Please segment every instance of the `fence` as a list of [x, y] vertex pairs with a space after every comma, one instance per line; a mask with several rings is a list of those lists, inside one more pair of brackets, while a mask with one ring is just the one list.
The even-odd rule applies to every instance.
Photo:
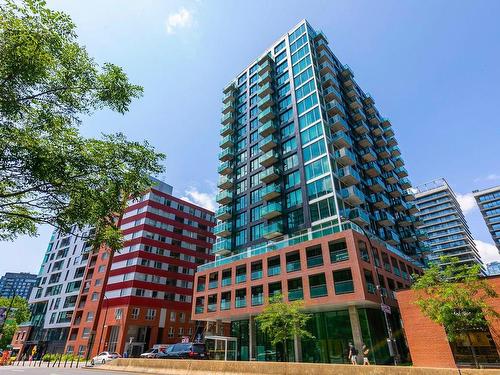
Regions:
[[10, 366], [23, 367], [44, 367], [51, 368], [49, 367], [66, 368], [78, 368], [87, 367], [91, 364], [89, 359], [83, 359], [79, 357], [73, 358], [75, 357], [69, 358], [63, 354], [56, 354], [51, 356], [52, 358], [48, 360], [43, 358], [30, 360], [24, 357], [21, 359], [12, 361]]

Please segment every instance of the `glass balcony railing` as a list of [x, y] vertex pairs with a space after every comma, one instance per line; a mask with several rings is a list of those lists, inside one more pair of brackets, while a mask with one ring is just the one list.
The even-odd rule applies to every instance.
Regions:
[[224, 137], [225, 136], [231, 135], [234, 134], [234, 129], [232, 125], [224, 125], [226, 126], [222, 126], [220, 131], [220, 135]]
[[376, 294], [376, 288], [374, 284], [372, 283], [367, 283], [367, 289], [368, 293], [372, 294]]
[[271, 94], [267, 94], [259, 100], [258, 105], [258, 106], [261, 111], [273, 105], [275, 103]]
[[253, 306], [258, 306], [263, 304], [264, 298], [262, 294], [258, 294], [260, 295], [252, 295], [251, 300], [252, 307]]
[[336, 114], [346, 117], [345, 109], [343, 107], [338, 101], [334, 100], [332, 100], [326, 104], [326, 109], [329, 115], [332, 116]]
[[274, 266], [268, 267], [268, 274], [267, 272], [268, 277], [275, 276], [279, 275], [281, 271], [281, 267], [278, 265]]
[[259, 97], [262, 97], [273, 93], [273, 91], [274, 91], [272, 87], [271, 82], [269, 82], [259, 87], [258, 93]]
[[218, 281], [216, 280], [211, 280], [213, 281], [209, 281], [209, 289], [214, 289], [218, 287]]
[[231, 305], [230, 301], [221, 301], [220, 306], [220, 310], [229, 310], [231, 306]]
[[302, 300], [303, 298], [303, 289], [301, 288], [297, 289], [291, 290], [288, 291], [288, 299], [289, 301]]
[[[221, 206], [216, 210], [215, 215], [215, 217], [220, 220], [226, 220], [230, 218], [231, 218], [232, 214], [233, 211], [231, 206]], [[232, 200], [232, 194], [230, 194], [231, 198]], [[217, 202], [217, 197], [216, 200]]]
[[347, 131], [349, 127], [348, 126], [347, 122], [339, 115], [334, 115], [330, 120], [331, 127], [332, 131], [336, 132], [337, 131]]
[[200, 314], [204, 312], [204, 307], [202, 306], [196, 306], [195, 308], [195, 312], [196, 314]]
[[279, 160], [279, 156], [278, 152], [271, 150], [259, 157], [259, 163], [263, 166], [268, 167], [272, 165], [278, 161]]
[[262, 270], [258, 270], [256, 271], [252, 271], [251, 274], [251, 280], [257, 280], [262, 278], [263, 276], [263, 272]]
[[215, 243], [213, 247], [213, 252], [216, 254], [220, 254], [222, 255], [227, 254], [231, 252], [231, 240], [229, 239], [222, 239]]
[[236, 275], [235, 281], [237, 284], [241, 283], [246, 282], [246, 275], [244, 274], [240, 275]]
[[277, 222], [264, 226], [263, 233], [263, 237], [269, 239], [283, 235], [283, 224], [279, 222]]
[[316, 285], [314, 286], [310, 286], [310, 294], [311, 298], [316, 298], [318, 297], [327, 296], [328, 294], [326, 285]]
[[334, 284], [335, 294], [340, 294], [353, 293], [354, 291], [354, 285], [352, 280], [348, 280], [346, 281], [335, 282]]
[[233, 198], [233, 194], [231, 191], [225, 190], [216, 195], [216, 199], [217, 203], [221, 204], [226, 205], [231, 202]]
[[347, 185], [351, 185], [359, 183], [361, 179], [359, 174], [355, 169], [350, 166], [345, 167], [341, 168], [338, 171], [338, 176], [341, 181], [345, 184]]
[[225, 161], [232, 160], [234, 157], [234, 150], [231, 148], [227, 148], [225, 149], [224, 149], [220, 152], [219, 153], [218, 157], [220, 161]]
[[282, 208], [281, 203], [277, 202], [273, 202], [271, 203], [267, 203], [269, 204], [263, 206], [261, 210], [261, 216], [267, 219], [270, 219], [277, 216], [281, 215], [282, 211]]
[[262, 199], [266, 200], [270, 200], [275, 198], [281, 194], [281, 189], [280, 185], [276, 184], [271, 184], [262, 189]]
[[299, 271], [301, 268], [300, 260], [296, 260], [296, 261], [287, 262], [286, 267], [287, 272], [290, 272]]
[[275, 167], [269, 167], [260, 173], [260, 181], [266, 183], [272, 182], [273, 181], [279, 178], [281, 171], [279, 168]]
[[232, 223], [230, 222], [226, 222], [228, 223], [223, 223], [216, 225], [214, 229], [214, 233], [215, 235], [224, 236], [230, 235], [232, 231]]
[[338, 162], [344, 166], [348, 165], [352, 165], [356, 163], [356, 157], [353, 152], [349, 149], [344, 147], [336, 151], [335, 152], [335, 157]]
[[221, 176], [219, 179], [217, 186], [222, 189], [228, 189], [232, 187], [234, 182], [234, 181], [231, 177], [225, 176]]
[[231, 278], [223, 278], [221, 281], [221, 286], [223, 287], [230, 286], [231, 284]]
[[235, 303], [235, 307], [238, 308], [242, 308], [246, 307], [247, 303], [246, 302], [246, 298], [236, 298]]
[[207, 305], [207, 312], [215, 312], [217, 308], [217, 305], [214, 303], [212, 303]]
[[363, 227], [370, 224], [370, 216], [365, 210], [358, 207], [357, 208], [351, 209], [349, 211], [347, 215], [351, 221], [352, 221], [358, 225]]
[[348, 249], [346, 247], [345, 249], [341, 249], [332, 251], [330, 251], [330, 260], [333, 264], [334, 263], [345, 261], [349, 259]]
[[344, 132], [340, 131], [338, 132], [337, 132], [332, 136], [332, 140], [335, 146], [339, 148], [346, 147], [348, 147], [346, 148], [352, 147], [352, 142], [351, 138]]
[[197, 291], [200, 292], [204, 291], [205, 289], [205, 283], [203, 282], [204, 283], [199, 283], [197, 286]]
[[265, 137], [277, 131], [278, 128], [275, 122], [271, 120], [267, 122], [260, 126], [258, 130], [260, 135], [263, 137]]
[[322, 255], [315, 255], [317, 256], [307, 257], [307, 267], [310, 268], [321, 266], [323, 265], [323, 259]]
[[362, 204], [365, 200], [365, 197], [363, 193], [355, 186], [350, 186], [352, 187], [345, 188], [341, 190], [341, 194], [342, 198], [352, 205], [358, 205]]
[[226, 125], [234, 122], [236, 117], [234, 114], [235, 113], [228, 113], [224, 115], [223, 115], [221, 119], [221, 121], [222, 125]]
[[229, 136], [223, 137], [219, 143], [219, 146], [222, 148], [232, 147], [234, 144], [234, 139], [230, 134]]
[[259, 142], [259, 147], [262, 151], [266, 152], [277, 146], [278, 143], [277, 138], [272, 135], [270, 135], [266, 137]]

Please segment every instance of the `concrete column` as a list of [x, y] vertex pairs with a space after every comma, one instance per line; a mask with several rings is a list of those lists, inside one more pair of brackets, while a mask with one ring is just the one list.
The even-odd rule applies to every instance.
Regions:
[[[359, 320], [359, 316], [357, 311], [356, 306], [349, 306], [349, 314], [352, 332], [353, 339], [353, 343], [355, 347], [358, 351], [360, 354], [363, 344], [363, 340], [362, 333]], [[360, 356], [358, 356], [359, 360]]]
[[223, 320], [218, 319], [216, 320], [215, 333], [217, 335], [221, 335], [222, 321]]
[[249, 359], [250, 361], [255, 360], [255, 352], [254, 348], [256, 343], [255, 320], [253, 316], [250, 316], [249, 319]]
[[301, 340], [296, 334], [294, 337], [294, 346], [295, 362], [302, 362], [302, 355]]

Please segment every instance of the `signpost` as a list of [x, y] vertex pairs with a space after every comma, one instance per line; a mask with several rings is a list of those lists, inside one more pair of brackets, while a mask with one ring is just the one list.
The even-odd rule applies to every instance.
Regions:
[[384, 313], [389, 314], [391, 314], [391, 307], [383, 303], [381, 303], [381, 309]]

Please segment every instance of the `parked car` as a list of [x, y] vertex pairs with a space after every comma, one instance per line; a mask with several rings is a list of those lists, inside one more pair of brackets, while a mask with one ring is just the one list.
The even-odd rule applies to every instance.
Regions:
[[96, 356], [92, 358], [91, 363], [92, 365], [99, 364], [104, 364], [114, 359], [122, 357], [121, 356], [121, 355], [115, 352], [102, 352]]
[[167, 349], [168, 349], [169, 345], [154, 345], [153, 348], [152, 348], [146, 352], [141, 354], [140, 357], [143, 358], [159, 358], [159, 355], [163, 354]]
[[158, 354], [158, 358], [163, 359], [208, 359], [209, 357], [208, 353], [206, 350], [205, 344], [195, 343], [178, 343], [171, 346], [164, 352]]

